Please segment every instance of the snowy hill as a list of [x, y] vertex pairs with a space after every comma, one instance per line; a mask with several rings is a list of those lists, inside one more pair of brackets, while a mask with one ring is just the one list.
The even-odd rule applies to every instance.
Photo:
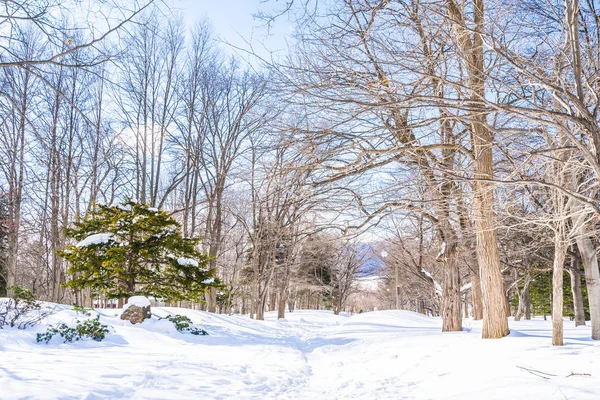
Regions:
[[381, 277], [377, 276], [371, 276], [367, 277], [361, 277], [356, 280], [356, 285], [358, 290], [363, 291], [368, 291], [375, 292], [380, 289], [379, 287], [385, 284], [385, 279]]
[[[589, 340], [589, 328], [575, 328], [566, 321], [566, 347], [550, 346], [550, 321], [511, 322], [511, 336], [500, 340], [480, 340], [480, 324], [467, 320], [463, 333], [441, 334], [441, 320], [406, 311], [381, 311], [348, 316], [336, 316], [326, 311], [297, 311], [277, 322], [275, 314], [268, 313], [266, 321], [255, 321], [243, 316], [216, 315], [187, 309], [154, 307], [152, 312], [161, 316], [175, 313], [187, 316], [209, 332], [209, 337], [178, 333], [167, 320], [153, 320], [134, 326], [117, 318], [120, 310], [99, 310], [102, 322], [114, 326], [115, 332], [102, 342], [87, 341], [70, 344], [36, 344], [35, 333], [46, 329], [43, 325], [27, 331], [12, 329], [0, 330], [0, 399], [30, 398], [43, 399], [66, 398], [91, 399], [107, 398], [171, 399], [190, 398], [223, 399], [562, 399], [597, 399], [600, 386], [600, 344]], [[77, 316], [69, 307], [59, 306], [62, 310], [51, 317], [49, 323], [68, 322]]]

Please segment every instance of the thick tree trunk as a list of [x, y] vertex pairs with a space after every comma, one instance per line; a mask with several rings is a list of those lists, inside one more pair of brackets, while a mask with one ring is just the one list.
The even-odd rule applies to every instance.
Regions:
[[473, 313], [473, 320], [479, 320], [483, 319], [483, 309], [481, 287], [481, 281], [478, 272], [471, 274], [472, 295]]
[[277, 318], [279, 319], [283, 319], [285, 318], [285, 314], [287, 299], [287, 289], [283, 289], [285, 290], [280, 290], [279, 293], [277, 307], [278, 314]]
[[468, 27], [465, 23], [464, 14], [454, 0], [447, 0], [446, 5], [455, 28], [458, 43], [467, 67], [470, 96], [472, 101], [478, 103], [481, 108], [471, 115], [471, 139], [475, 162], [473, 190], [473, 205], [476, 239], [476, 252], [480, 271], [483, 305], [483, 321], [482, 338], [500, 338], [510, 334], [504, 302], [504, 294], [495, 222], [493, 185], [490, 181], [493, 177], [493, 157], [492, 153], [493, 139], [488, 128], [483, 104], [479, 103], [486, 96], [483, 48], [483, 38], [481, 33], [484, 29], [484, 7], [483, 0], [473, 0], [474, 27]]
[[590, 238], [583, 236], [579, 236], [576, 241], [581, 255], [585, 274], [591, 320], [592, 330], [592, 340], [600, 340], [600, 272], [598, 268], [598, 261], [595, 248]]
[[215, 288], [211, 287], [208, 292], [206, 296], [207, 306], [207, 311], [212, 313], [216, 313], [217, 311], [217, 302], [216, 297], [217, 293]]
[[475, 209], [477, 214], [476, 221], [477, 249], [478, 261], [480, 268], [481, 283], [483, 303], [483, 321], [482, 338], [500, 338], [509, 334], [508, 323], [506, 313], [503, 279], [500, 270], [500, 262], [495, 229], [493, 218], [494, 214], [492, 209], [493, 199], [491, 188], [486, 185], [475, 185], [481, 190], [489, 190], [486, 194], [478, 193], [475, 197]]
[[491, 187], [484, 185], [475, 185], [481, 190], [487, 190], [487, 193], [479, 193], [475, 195], [475, 209], [477, 214], [475, 223], [477, 240], [477, 253], [480, 270], [483, 310], [483, 321], [482, 338], [500, 338], [509, 334], [508, 322], [506, 314], [505, 299], [503, 279], [500, 270], [500, 262], [495, 227], [493, 221], [494, 215], [492, 207], [493, 201]]
[[416, 300], [417, 304], [417, 312], [421, 314], [425, 314], [425, 307], [424, 302], [422, 299], [418, 299]]
[[266, 301], [266, 296], [261, 296], [257, 301], [257, 303], [255, 307], [256, 309], [256, 320], [264, 320], [265, 305]]
[[575, 321], [575, 326], [585, 326], [585, 314], [581, 284], [581, 266], [580, 258], [578, 254], [574, 255], [576, 256], [571, 257], [571, 266], [569, 270], [573, 300], [574, 307]]
[[461, 301], [459, 275], [459, 271], [457, 263], [458, 252], [456, 242], [447, 243], [444, 256], [444, 269], [443, 296], [442, 317], [443, 321], [442, 332], [462, 331]]

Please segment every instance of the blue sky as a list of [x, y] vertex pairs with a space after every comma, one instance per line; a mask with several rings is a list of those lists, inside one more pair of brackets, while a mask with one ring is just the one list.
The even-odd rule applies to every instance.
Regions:
[[291, 30], [291, 26], [288, 22], [287, 16], [280, 17], [269, 33], [264, 26], [264, 22], [252, 16], [260, 10], [267, 12], [279, 9], [284, 6], [284, 1], [268, 0], [171, 0], [167, 2], [176, 10], [179, 9], [189, 27], [204, 19], [208, 19], [211, 23], [216, 34], [224, 41], [234, 46], [245, 48], [249, 47], [245, 40], [252, 43], [256, 52], [263, 56], [267, 54], [265, 47], [271, 50], [282, 49], [286, 47], [285, 37]]

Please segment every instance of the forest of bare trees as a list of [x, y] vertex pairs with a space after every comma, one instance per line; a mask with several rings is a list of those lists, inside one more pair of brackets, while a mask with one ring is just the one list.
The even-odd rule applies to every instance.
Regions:
[[[563, 316], [568, 303], [577, 326], [592, 322], [592, 338], [600, 341], [600, 278], [597, 225], [600, 217], [600, 3], [574, 0], [443, 0], [382, 0], [290, 1], [273, 13], [258, 13], [262, 29], [284, 17], [294, 24], [287, 52], [252, 58], [251, 63], [221, 42], [206, 21], [190, 28], [165, 4], [149, 0], [92, 2], [75, 11], [59, 0], [14, 0], [0, 4], [0, 252], [0, 295], [16, 283], [33, 290], [41, 299], [68, 304], [98, 301], [103, 293], [80, 294], [63, 287], [71, 278], [59, 253], [69, 241], [64, 231], [98, 204], [112, 205], [128, 199], [167, 211], [181, 223], [184, 237], [202, 237], [202, 247], [226, 288], [207, 290], [205, 303], [193, 305], [211, 312], [249, 314], [260, 321], [266, 311], [277, 311], [280, 318], [297, 308], [327, 308], [336, 312], [361, 310], [359, 281], [365, 276], [380, 276], [380, 286], [368, 295], [377, 297], [376, 307], [403, 308], [442, 317], [444, 331], [461, 331], [464, 318], [483, 319], [483, 338], [500, 338], [509, 334], [508, 320], [533, 317], [531, 290], [550, 272], [554, 346], [563, 344]], [[79, 12], [93, 18], [80, 24]]]

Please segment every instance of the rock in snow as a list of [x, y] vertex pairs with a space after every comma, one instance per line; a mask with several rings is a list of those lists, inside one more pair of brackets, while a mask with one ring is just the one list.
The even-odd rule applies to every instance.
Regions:
[[133, 324], [142, 323], [146, 319], [151, 318], [151, 311], [150, 302], [147, 297], [141, 296], [132, 296], [128, 301], [128, 303], [124, 306], [124, 310], [120, 318], [123, 320], [129, 321]]

